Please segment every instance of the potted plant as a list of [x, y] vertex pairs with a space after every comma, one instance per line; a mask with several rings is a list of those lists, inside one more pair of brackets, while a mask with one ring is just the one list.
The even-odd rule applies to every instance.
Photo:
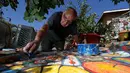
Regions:
[[119, 38], [122, 42], [123, 41], [128, 39], [129, 32], [128, 34], [129, 31], [127, 30], [129, 30], [128, 23], [129, 25], [128, 21], [124, 20], [120, 22], [123, 23], [123, 28], [122, 26], [123, 30], [120, 32], [119, 33]]
[[100, 41], [101, 36], [99, 35], [107, 35], [105, 34], [110, 35], [109, 31], [110, 33], [111, 31], [111, 25], [101, 24], [102, 23], [98, 24], [97, 24], [95, 20], [97, 17], [96, 13], [90, 13], [88, 12], [92, 9], [91, 8], [87, 3], [86, 0], [83, 1], [83, 2], [80, 0], [78, 0], [78, 4], [79, 2], [78, 7], [76, 4], [76, 6], [70, 2], [70, 5], [74, 7], [72, 8], [78, 9], [79, 14], [77, 20], [76, 19], [79, 35], [80, 41], [81, 43], [84, 39], [88, 42], [86, 43], [99, 43]]

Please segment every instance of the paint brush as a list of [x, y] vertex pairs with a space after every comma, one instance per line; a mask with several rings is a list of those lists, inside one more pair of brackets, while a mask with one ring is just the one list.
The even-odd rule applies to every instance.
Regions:
[[26, 53], [29, 59], [30, 59], [34, 58], [34, 53]]

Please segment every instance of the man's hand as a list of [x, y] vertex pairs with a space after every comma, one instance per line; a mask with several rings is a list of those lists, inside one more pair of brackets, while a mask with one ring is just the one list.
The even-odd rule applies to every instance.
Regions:
[[65, 49], [70, 49], [74, 46], [73, 45], [69, 43], [70, 44], [66, 44], [64, 48]]
[[33, 52], [37, 49], [42, 38], [42, 36], [43, 38], [46, 33], [48, 29], [48, 24], [46, 22], [46, 24], [42, 26], [42, 28], [38, 31], [36, 37], [35, 35], [35, 40], [31, 42], [28, 43], [25, 47], [21, 48], [18, 48], [15, 50], [28, 53], [32, 53]]
[[28, 53], [32, 53], [38, 48], [39, 44], [39, 42], [35, 40], [31, 42], [30, 42], [24, 47], [23, 48], [23, 52]]
[[77, 43], [75, 42], [71, 43], [69, 43], [65, 45], [64, 49], [72, 49], [73, 47], [77, 47]]

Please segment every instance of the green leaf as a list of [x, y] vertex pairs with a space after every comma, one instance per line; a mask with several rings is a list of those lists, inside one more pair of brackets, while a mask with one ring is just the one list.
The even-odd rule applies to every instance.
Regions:
[[36, 19], [32, 16], [31, 16], [28, 21], [31, 23]]
[[3, 6], [0, 2], [0, 8], [3, 7]]
[[36, 20], [41, 21], [43, 20], [43, 16], [41, 16], [38, 14], [36, 14], [35, 17]]
[[10, 4], [11, 8], [15, 10], [16, 11], [15, 5], [13, 4], [12, 0], [10, 0]]
[[30, 16], [29, 15], [29, 14], [26, 10], [24, 13], [25, 18], [26, 17]]
[[34, 4], [39, 4], [39, 0], [33, 0]]
[[24, 16], [24, 20], [29, 20], [30, 16], [29, 18], [29, 13], [26, 11], [25, 10]]
[[30, 14], [33, 15], [37, 12], [38, 12], [38, 9], [34, 8], [31, 12]]
[[29, 17], [24, 16], [24, 20], [29, 20]]
[[6, 1], [4, 2], [3, 6], [7, 7], [9, 5], [9, 1], [8, 0], [4, 0]]
[[[45, 16], [43, 15], [48, 14], [48, 10], [51, 8], [55, 8], [57, 6], [55, 5], [60, 5], [64, 3], [64, 0], [29, 0], [25, 2], [27, 2], [27, 6], [26, 9], [27, 13], [24, 14], [24, 19], [28, 20], [30, 22], [35, 20], [40, 21], [46, 18], [45, 17]], [[30, 18], [27, 18], [28, 17]]]

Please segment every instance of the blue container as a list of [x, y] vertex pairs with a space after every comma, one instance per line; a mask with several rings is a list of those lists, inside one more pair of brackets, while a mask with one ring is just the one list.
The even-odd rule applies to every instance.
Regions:
[[97, 44], [78, 44], [78, 53], [81, 55], [95, 55], [99, 54], [99, 45]]

